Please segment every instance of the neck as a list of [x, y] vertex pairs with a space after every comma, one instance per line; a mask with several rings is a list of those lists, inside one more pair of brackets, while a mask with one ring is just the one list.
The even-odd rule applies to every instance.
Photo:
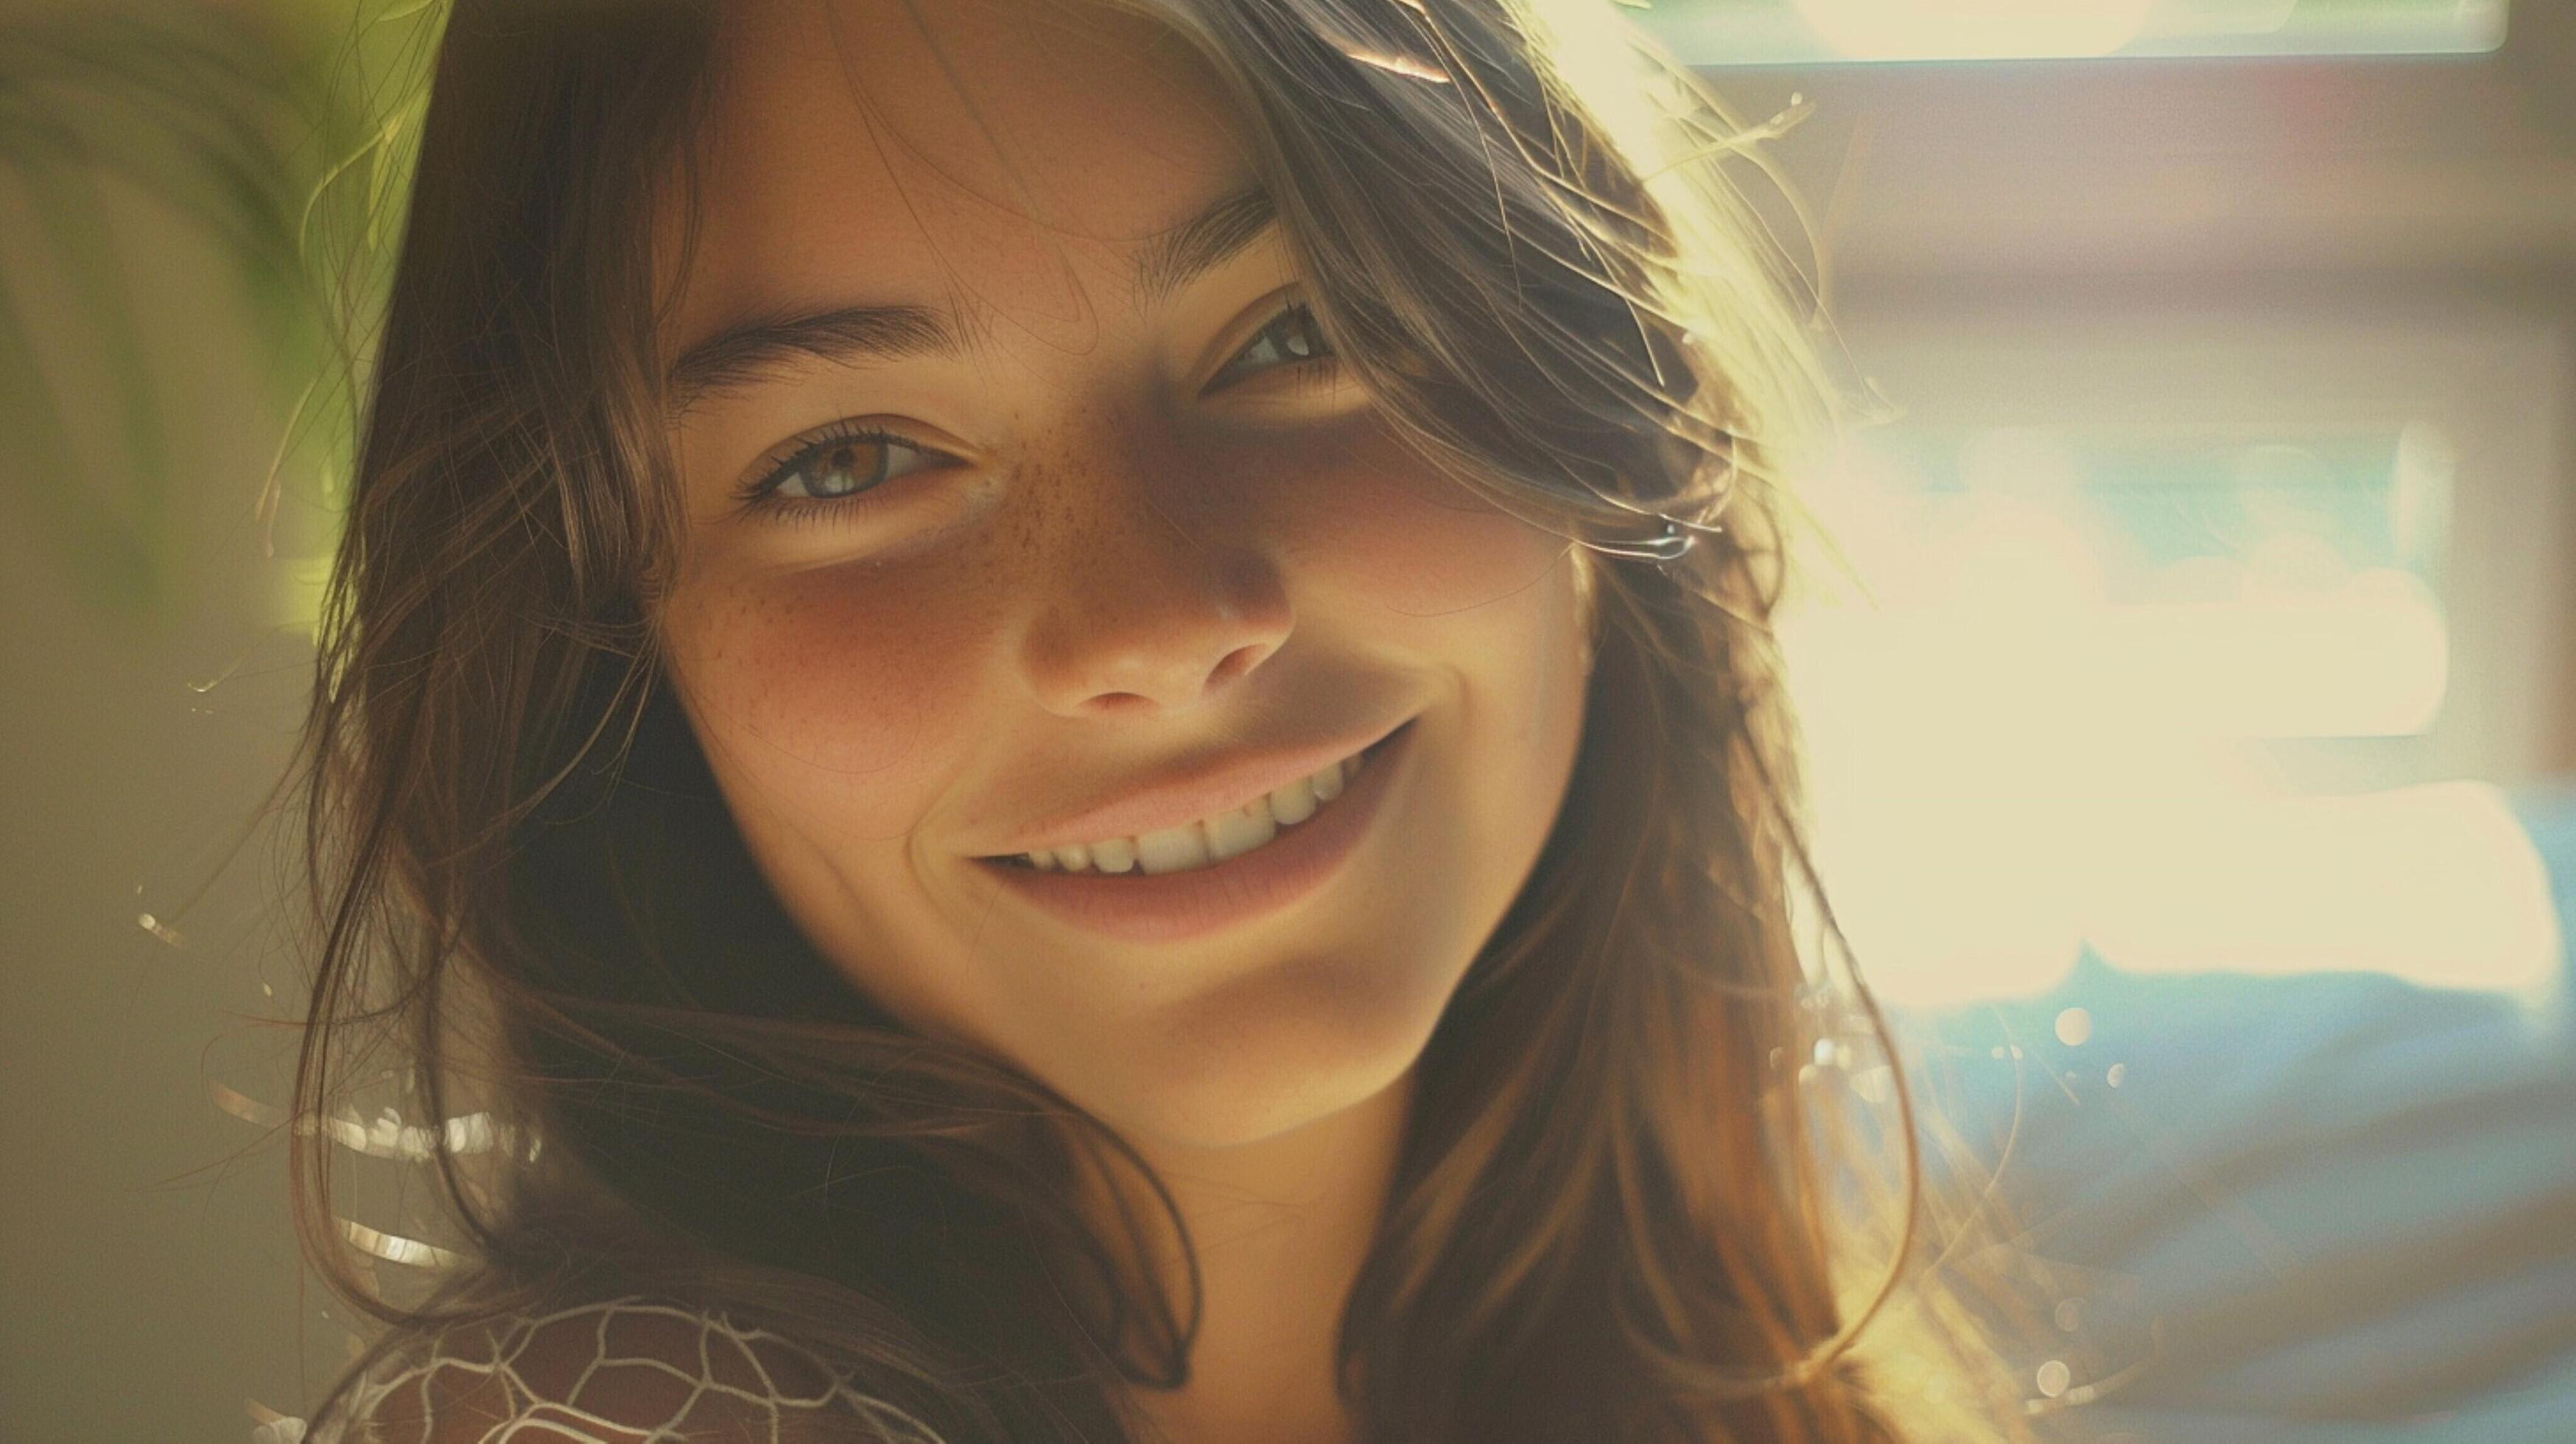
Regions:
[[[1197, 1256], [1203, 1288], [1188, 1384], [1177, 1390], [1138, 1390], [1133, 1402], [1170, 1443], [1327, 1444], [1356, 1437], [1334, 1386], [1341, 1310], [1379, 1227], [1411, 1097], [1411, 1075], [1359, 1104], [1259, 1142], [1213, 1149], [1136, 1141], [1138, 1150], [1170, 1189]], [[1187, 1307], [1187, 1276], [1177, 1241], [1165, 1229], [1155, 1262], [1181, 1310]]]

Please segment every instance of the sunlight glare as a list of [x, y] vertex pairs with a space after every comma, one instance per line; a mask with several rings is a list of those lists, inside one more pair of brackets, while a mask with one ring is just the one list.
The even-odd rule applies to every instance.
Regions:
[[1933, 59], [2103, 56], [2117, 51], [2139, 38], [2153, 7], [2153, 0], [1797, 0], [1796, 7], [1820, 39], [1840, 55], [1852, 59]]

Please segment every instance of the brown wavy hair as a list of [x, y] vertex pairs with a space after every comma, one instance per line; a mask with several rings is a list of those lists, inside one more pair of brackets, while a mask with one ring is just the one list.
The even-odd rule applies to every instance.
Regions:
[[[432, 1118], [482, 1103], [515, 1149], [468, 1158], [435, 1133], [440, 1216], [459, 1261], [430, 1296], [396, 1305], [353, 1271], [337, 1230], [328, 1138], [297, 1139], [298, 1219], [327, 1275], [401, 1339], [586, 1293], [647, 1290], [775, 1323], [953, 1441], [1130, 1438], [1127, 1390], [1186, 1379], [1196, 1283], [1134, 1276], [1147, 1217], [1105, 1231], [1068, 1182], [1104, 1170], [1170, 1210], [1149, 1169], [1109, 1131], [1003, 1061], [927, 1042], [857, 992], [796, 933], [746, 853], [657, 668], [652, 620], [677, 533], [655, 354], [657, 246], [685, 246], [694, 134], [712, 84], [712, 0], [455, 0], [439, 50], [324, 623], [305, 774], [318, 939], [298, 1112], [323, 1117], [388, 1043]], [[1343, 1392], [1370, 1440], [1871, 1440], [1945, 1433], [1854, 1345], [1939, 1311], [1882, 1306], [1923, 1292], [1912, 1125], [1898, 1069], [1882, 1143], [1864, 1144], [1798, 1083], [1798, 1063], [1857, 1029], [1885, 1060], [1885, 1030], [1834, 949], [1801, 948], [1792, 918], [1823, 911], [1800, 842], [1792, 731], [1768, 623], [1784, 578], [1783, 458], [1834, 416], [1804, 293], [1731, 185], [1744, 140], [1694, 80], [1593, 19], [1538, 0], [1126, 0], [1190, 42], [1233, 93], [1327, 339], [1372, 390], [1387, 423], [1466, 486], [1593, 549], [1597, 655], [1577, 769], [1550, 840], [1429, 1042], [1382, 1231], [1345, 1307]], [[1941, 1368], [1973, 1369], [1974, 1350], [1928, 1346]]]

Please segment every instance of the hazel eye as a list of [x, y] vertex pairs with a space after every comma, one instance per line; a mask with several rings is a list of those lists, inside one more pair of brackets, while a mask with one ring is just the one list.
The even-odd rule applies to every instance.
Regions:
[[1276, 368], [1318, 362], [1334, 355], [1309, 307], [1301, 301], [1288, 305], [1248, 341], [1203, 387], [1201, 395], [1211, 394], [1246, 377]]
[[761, 500], [828, 501], [857, 495], [894, 478], [936, 466], [944, 457], [884, 432], [863, 432], [824, 438], [801, 450], [757, 485], [756, 494]]

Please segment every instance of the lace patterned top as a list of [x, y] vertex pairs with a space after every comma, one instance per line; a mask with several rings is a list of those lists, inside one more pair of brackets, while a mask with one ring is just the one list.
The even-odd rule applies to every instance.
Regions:
[[629, 1297], [456, 1330], [389, 1357], [354, 1384], [347, 1405], [317, 1431], [287, 1419], [262, 1427], [259, 1444], [662, 1444], [934, 1444], [938, 1436], [904, 1412], [856, 1393], [814, 1357], [785, 1338], [688, 1308]]

